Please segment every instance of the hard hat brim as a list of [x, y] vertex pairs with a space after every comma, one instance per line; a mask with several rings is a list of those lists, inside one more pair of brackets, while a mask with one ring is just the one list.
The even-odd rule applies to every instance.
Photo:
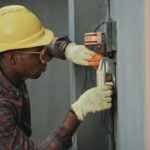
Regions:
[[5, 45], [5, 44], [0, 46], [1, 47], [0, 52], [2, 52], [10, 50], [22, 49], [27, 48], [31, 48], [41, 46], [50, 44], [54, 37], [54, 36], [53, 32], [47, 29], [44, 29], [43, 35], [39, 38], [35, 40], [28, 41], [26, 45], [26, 42], [14, 44], [12, 45]]

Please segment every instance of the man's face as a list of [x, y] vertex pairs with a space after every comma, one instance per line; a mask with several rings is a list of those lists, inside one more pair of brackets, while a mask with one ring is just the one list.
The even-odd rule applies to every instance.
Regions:
[[44, 72], [47, 66], [46, 62], [44, 62], [41, 58], [41, 54], [42, 52], [45, 48], [45, 46], [41, 46], [41, 47], [32, 48], [23, 50], [24, 51], [19, 50], [21, 51], [15, 51], [15, 52], [17, 56], [17, 60], [16, 67], [17, 73], [21, 76], [25, 78], [29, 78], [34, 79], [38, 78], [41, 74], [43, 72]]

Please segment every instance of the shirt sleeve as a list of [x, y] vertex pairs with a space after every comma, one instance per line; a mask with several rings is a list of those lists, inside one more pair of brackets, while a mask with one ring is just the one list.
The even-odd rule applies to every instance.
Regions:
[[69, 148], [71, 145], [71, 137], [69, 133], [64, 127], [60, 127], [56, 129], [44, 140], [40, 146], [36, 146], [26, 135], [17, 125], [16, 122], [15, 112], [11, 104], [6, 102], [0, 101], [0, 149], [3, 150], [63, 150]]
[[62, 59], [65, 59], [65, 49], [70, 42], [71, 44], [71, 40], [67, 37], [69, 36], [64, 36], [66, 37], [57, 38], [59, 37], [54, 37], [53, 41], [48, 45], [48, 48], [49, 54], [51, 58], [54, 57]]

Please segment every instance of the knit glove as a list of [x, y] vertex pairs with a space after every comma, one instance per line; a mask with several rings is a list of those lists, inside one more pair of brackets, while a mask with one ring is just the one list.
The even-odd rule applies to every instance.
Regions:
[[86, 66], [91, 66], [95, 68], [98, 66], [101, 58], [101, 55], [92, 51], [88, 49], [83, 45], [78, 45], [74, 43], [70, 43], [70, 45], [69, 43], [65, 50], [65, 53], [66, 59], [76, 64]]
[[92, 113], [99, 112], [103, 110], [109, 109], [111, 106], [111, 102], [112, 98], [111, 96], [113, 92], [112, 91], [112, 86], [107, 86], [105, 85], [101, 87], [95, 87], [88, 90], [80, 96], [78, 100], [74, 103], [71, 106], [72, 110], [73, 110], [77, 117], [80, 121], [84, 120], [84, 119], [88, 113]]

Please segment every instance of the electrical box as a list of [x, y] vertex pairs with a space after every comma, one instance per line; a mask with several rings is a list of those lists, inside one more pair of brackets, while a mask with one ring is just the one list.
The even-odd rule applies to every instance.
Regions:
[[114, 60], [107, 57], [103, 57], [97, 70], [96, 73], [97, 82], [97, 86], [101, 86], [105, 84], [108, 85], [114, 85], [116, 80], [115, 66], [115, 62]]
[[117, 50], [117, 26], [116, 22], [110, 21], [111, 22], [106, 22], [106, 24], [103, 32], [105, 33], [106, 46], [106, 50], [104, 51], [109, 52], [116, 52]]

